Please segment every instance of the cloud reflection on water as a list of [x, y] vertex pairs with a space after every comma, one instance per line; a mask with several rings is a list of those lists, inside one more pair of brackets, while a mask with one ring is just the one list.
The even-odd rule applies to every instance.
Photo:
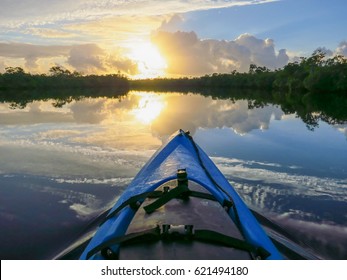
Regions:
[[[40, 189], [56, 199], [59, 204], [65, 204], [80, 220], [94, 212], [104, 203], [99, 198], [82, 193], [69, 191], [77, 186], [125, 186], [168, 136], [180, 128], [191, 131], [197, 141], [206, 150], [250, 206], [274, 216], [280, 223], [310, 231], [321, 232], [321, 243], [329, 231], [334, 231], [341, 241], [347, 225], [345, 210], [347, 198], [346, 193], [347, 181], [341, 177], [346, 172], [343, 166], [345, 159], [341, 155], [344, 145], [341, 140], [346, 134], [346, 125], [340, 125], [321, 127], [322, 133], [307, 131], [304, 124], [293, 115], [287, 115], [278, 107], [272, 105], [250, 109], [248, 101], [219, 100], [192, 94], [170, 93], [164, 94], [133, 92], [121, 98], [88, 98], [70, 102], [59, 108], [52, 106], [53, 100], [32, 102], [23, 109], [10, 109], [9, 104], [0, 104], [0, 174], [24, 174], [50, 177], [55, 187]], [[150, 112], [150, 122], [140, 122], [139, 116]], [[315, 161], [321, 155], [312, 155], [316, 150], [322, 150], [323, 161]], [[335, 149], [328, 149], [332, 142], [339, 147]], [[11, 213], [0, 213], [4, 217], [10, 217]], [[151, 111], [154, 108], [161, 108], [153, 115]], [[329, 160], [334, 160], [334, 166], [330, 164]], [[64, 186], [65, 190], [60, 190], [60, 186]], [[311, 172], [307, 166], [315, 170]], [[336, 173], [339, 177], [331, 177]], [[329, 170], [335, 168], [336, 172]], [[156, 105], [151, 107], [151, 102]], [[340, 140], [338, 145], [336, 139]]]
[[[229, 128], [237, 135], [247, 135], [254, 131], [268, 130], [274, 120], [290, 121], [294, 118], [284, 114], [280, 108], [272, 105], [250, 109], [247, 100], [220, 100], [192, 94], [170, 93], [162, 94], [138, 92], [132, 92], [122, 98], [87, 98], [65, 104], [62, 108], [56, 108], [52, 106], [53, 100], [31, 102], [25, 109], [10, 109], [8, 104], [0, 104], [0, 149], [4, 150], [3, 155], [0, 160], [2, 173], [12, 171], [46, 174], [85, 175], [100, 177], [111, 173], [114, 167], [119, 168], [122, 174], [133, 175], [155, 151], [169, 135], [181, 128], [185, 130], [190, 130], [193, 135], [197, 131], [219, 128]], [[149, 113], [151, 123], [138, 121], [140, 116]], [[346, 126], [339, 124], [336, 129], [345, 134]], [[96, 163], [102, 166], [102, 170], [96, 171], [94, 167]], [[161, 109], [152, 114], [153, 108]], [[273, 141], [282, 141], [281, 138]], [[272, 144], [278, 146], [276, 142]]]

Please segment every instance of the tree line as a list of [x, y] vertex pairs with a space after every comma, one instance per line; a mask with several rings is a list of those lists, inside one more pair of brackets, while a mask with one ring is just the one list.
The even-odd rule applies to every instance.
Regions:
[[23, 89], [79, 89], [84, 88], [88, 89], [97, 88], [112, 88], [112, 89], [125, 91], [129, 90], [129, 80], [124, 76], [120, 74], [96, 75], [83, 75], [76, 71], [71, 72], [71, 71], [60, 66], [54, 66], [49, 69], [49, 74], [33, 74], [27, 73], [20, 67], [9, 67], [5, 68], [5, 73], [0, 74], [0, 90]]
[[7, 67], [4, 73], [0, 74], [0, 90], [15, 89], [40, 89], [107, 88], [118, 89], [123, 91], [132, 89], [136, 90], [177, 91], [195, 91], [199, 92], [211, 89], [253, 89], [272, 90], [290, 92], [347, 92], [347, 60], [344, 56], [338, 55], [327, 59], [323, 50], [317, 50], [309, 58], [301, 57], [299, 61], [289, 63], [281, 69], [271, 70], [266, 67], [251, 64], [247, 73], [240, 73], [235, 70], [230, 73], [216, 73], [200, 77], [166, 78], [143, 79], [139, 80], [132, 80], [120, 74], [98, 75], [89, 75], [85, 76], [78, 72], [68, 70], [60, 66], [55, 66], [50, 69], [48, 74], [33, 74], [27, 73], [20, 67]]
[[284, 93], [281, 91], [271, 90], [273, 91], [248, 89], [239, 90], [233, 89], [225, 90], [220, 89], [218, 90], [204, 91], [198, 94], [218, 99], [223, 99], [235, 101], [240, 100], [248, 100], [248, 109], [262, 108], [270, 104], [271, 105], [279, 106], [285, 114], [296, 114], [306, 125], [309, 130], [313, 130], [319, 126], [319, 122], [322, 121], [331, 125], [346, 124], [347, 120], [347, 99], [345, 94], [318, 94], [311, 92], [288, 92]]
[[272, 71], [266, 67], [251, 64], [247, 73], [241, 73], [234, 70], [230, 73], [216, 73], [200, 77], [186, 78], [188, 77], [174, 79], [162, 78], [137, 80], [131, 81], [131, 88], [137, 89], [158, 90], [193, 90], [202, 91], [208, 89], [225, 88], [238, 89], [253, 89], [272, 90], [288, 92], [347, 92], [347, 60], [344, 56], [338, 55], [331, 58], [326, 58], [325, 53], [320, 50], [316, 50], [309, 58], [301, 57], [299, 61], [289, 63], [281, 69], [277, 69]]

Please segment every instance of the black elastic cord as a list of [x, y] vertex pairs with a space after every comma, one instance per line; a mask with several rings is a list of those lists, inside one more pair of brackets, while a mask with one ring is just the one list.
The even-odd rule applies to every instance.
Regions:
[[136, 210], [139, 206], [140, 201], [145, 199], [148, 198], [155, 198], [159, 197], [164, 193], [161, 191], [151, 191], [153, 192], [148, 192], [142, 193], [138, 195], [131, 197], [125, 201], [116, 209], [111, 213], [106, 216], [104, 220], [100, 223], [100, 226], [106, 222], [109, 219], [115, 216], [124, 208], [129, 205], [131, 207]]
[[[158, 191], [151, 191], [153, 192], [148, 192], [137, 195], [130, 198], [125, 201], [116, 209], [111, 213], [106, 216], [100, 224], [101, 225], [107, 221], [109, 219], [113, 217], [118, 213], [124, 208], [129, 205], [131, 208], [136, 209], [139, 207], [139, 203], [141, 203], [141, 200], [145, 200], [147, 198], [159, 198], [166, 194], [166, 192]], [[184, 195], [216, 201], [218, 200], [212, 195], [207, 193], [195, 191], [192, 191], [188, 189], [189, 190], [183, 191]], [[169, 201], [168, 199], [165, 203], [157, 207], [152, 211], [147, 212], [147, 213], [151, 213], [152, 212]], [[173, 192], [172, 191], [172, 190], [168, 192], [169, 193]], [[227, 203], [231, 204], [231, 201]]]
[[269, 255], [270, 257], [270, 253], [263, 248], [261, 247], [256, 247], [251, 244], [247, 243], [246, 241], [235, 238], [234, 237], [222, 234], [215, 231], [207, 230], [196, 230], [194, 235], [194, 239], [198, 241], [215, 244], [219, 244], [223, 246], [234, 248], [247, 251], [251, 253], [252, 253], [255, 258], [266, 259]]
[[123, 236], [112, 238], [98, 245], [92, 249], [88, 252], [86, 258], [89, 259], [93, 255], [97, 253], [114, 245], [121, 244], [125, 245], [126, 244], [131, 244], [139, 242], [143, 242], [156, 241], [160, 239], [160, 230], [159, 226], [156, 227], [148, 230], [140, 231], [142, 232], [131, 233]]
[[183, 195], [184, 196], [189, 193], [189, 190], [187, 185], [181, 185], [183, 186], [178, 186], [165, 193], [155, 201], [152, 203], [144, 207], [144, 210], [149, 214], [153, 212], [157, 209], [165, 204], [171, 200], [175, 198], [177, 198]]
[[187, 234], [183, 234], [175, 232], [172, 234], [174, 238], [168, 238], [171, 234], [162, 230], [167, 225], [163, 225], [161, 229], [159, 225], [154, 228], [134, 233], [131, 233], [123, 236], [112, 238], [102, 243], [90, 250], [87, 254], [87, 259], [99, 252], [109, 248], [115, 245], [127, 245], [137, 243], [141, 243], [152, 242], [162, 240], [166, 242], [173, 241], [199, 241], [205, 243], [222, 245], [221, 246], [233, 248], [249, 252], [254, 258], [261, 259], [266, 259], [270, 254], [268, 251], [261, 247], [257, 247], [244, 241], [215, 231], [202, 229], [189, 231]]

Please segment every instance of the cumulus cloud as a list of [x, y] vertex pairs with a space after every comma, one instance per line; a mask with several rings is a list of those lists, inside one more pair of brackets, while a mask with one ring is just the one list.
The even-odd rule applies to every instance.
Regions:
[[95, 44], [67, 45], [69, 46], [57, 45], [53, 45], [49, 46], [20, 43], [0, 43], [0, 57], [14, 59], [24, 59], [25, 63], [25, 68], [28, 70], [34, 70], [38, 68], [38, 59], [48, 59], [50, 65], [54, 64], [61, 59], [67, 68], [71, 68], [71, 66], [76, 70], [87, 74], [105, 72], [116, 72], [118, 71], [129, 74], [136, 74], [138, 71], [137, 66], [135, 62], [119, 54], [114, 53], [110, 54], [105, 50]]
[[243, 34], [238, 37], [235, 41], [237, 45], [245, 47], [250, 51], [251, 55], [250, 59], [253, 63], [271, 68], [279, 68], [283, 66], [287, 63], [289, 58], [284, 49], [279, 50], [278, 54], [276, 53], [275, 48], [274, 41], [271, 39], [264, 39], [266, 40], [259, 39], [251, 35], [247, 34]]
[[[181, 94], [162, 95], [159, 101], [166, 104], [163, 108], [158, 118], [154, 120], [151, 126], [151, 131], [153, 135], [164, 137], [170, 135], [179, 129], [183, 123], [184, 125], [183, 129], [189, 130], [193, 133], [199, 128], [229, 127], [239, 134], [245, 134], [253, 130], [262, 129], [267, 129], [273, 119], [281, 119], [284, 114], [282, 110], [274, 106], [267, 106], [263, 108], [257, 108], [250, 110], [248, 106], [248, 102], [244, 100], [237, 101], [215, 100], [211, 98], [204, 98], [194, 95], [188, 95], [183, 98]], [[100, 99], [85, 99], [78, 102], [73, 102], [65, 107], [66, 112], [52, 111], [45, 111], [41, 108], [47, 107], [47, 103], [41, 102], [32, 103], [27, 106], [26, 111], [5, 109], [5, 105], [0, 107], [2, 113], [0, 113], [0, 124], [22, 125], [25, 124], [38, 124], [48, 122], [66, 123], [93, 124], [107, 125], [116, 121], [121, 122], [125, 120], [130, 123], [133, 119], [138, 124], [134, 112], [144, 100], [142, 94], [129, 94], [120, 102], [116, 99], [98, 98]], [[152, 101], [159, 102], [155, 95], [153, 99], [149, 98], [146, 102], [146, 106], [150, 106]], [[141, 137], [141, 141], [144, 141], [144, 137]], [[91, 137], [95, 138], [95, 134]]]
[[345, 135], [345, 136], [347, 140], [347, 124], [343, 125], [344, 124], [338, 124], [340, 125], [335, 125], [334, 127], [343, 134]]
[[184, 124], [183, 129], [191, 131], [192, 134], [199, 128], [216, 128], [229, 127], [239, 134], [245, 134], [253, 130], [260, 129], [268, 129], [272, 118], [280, 119], [283, 115], [283, 111], [277, 107], [269, 106], [262, 108], [258, 108], [251, 110], [248, 107], [248, 102], [244, 100], [234, 102], [223, 100], [214, 100], [211, 98], [201, 98], [198, 96], [186, 96], [183, 98], [180, 94], [175, 95], [166, 96], [165, 100], [168, 104], [157, 119], [153, 122], [151, 127], [153, 134], [163, 137], [171, 134], [179, 129]]
[[178, 27], [182, 25], [184, 23], [184, 19], [181, 15], [177, 14], [174, 15], [167, 19], [162, 22], [160, 27], [157, 29], [161, 31], [172, 32], [178, 31]]
[[333, 56], [334, 54], [334, 52], [332, 50], [328, 49], [325, 47], [320, 47], [318, 48], [314, 51], [318, 51], [322, 52], [327, 56]]
[[116, 69], [120, 71], [121, 72], [126, 73], [132, 75], [138, 74], [139, 72], [138, 66], [136, 62], [132, 61], [131, 59], [123, 58], [118, 58], [110, 57], [110, 58], [107, 63], [112, 69]]
[[0, 107], [0, 125], [28, 125], [46, 123], [70, 123], [74, 121], [71, 114], [58, 112], [54, 111], [46, 111], [42, 110], [40, 101], [36, 103], [31, 103], [27, 106], [26, 110], [15, 110], [4, 107]]
[[[195, 32], [177, 32], [173, 33], [162, 31], [158, 31], [153, 33], [151, 38], [153, 43], [156, 44], [162, 55], [164, 56], [168, 66], [167, 70], [168, 74], [189, 75], [203, 75], [216, 72], [227, 73], [235, 70], [243, 72], [248, 71], [250, 63], [254, 63], [260, 66], [265, 66], [272, 69], [283, 67], [288, 61], [288, 56], [285, 50], [276, 51], [273, 40], [267, 39], [260, 39], [248, 34], [244, 34], [240, 36], [235, 40], [231, 41], [209, 39], [205, 40], [200, 39]], [[26, 70], [37, 70], [40, 64], [52, 65], [57, 63], [69, 68], [73, 67], [76, 70], [86, 74], [95, 73], [121, 72], [131, 75], [138, 74], [139, 70], [136, 62], [122, 54], [123, 49], [107, 50], [96, 44], [60, 45], [49, 45], [51, 46], [9, 42], [11, 43], [0, 43], [0, 57], [15, 59], [24, 59]], [[171, 25], [171, 20], [176, 21], [181, 21], [180, 17], [170, 20], [162, 25], [163, 28]], [[46, 59], [45, 63], [42, 62], [38, 63], [39, 59]]]
[[[316, 51], [320, 51], [324, 53], [326, 57], [331, 57], [337, 55], [341, 55], [347, 57], [347, 41], [343, 41], [339, 43], [338, 47], [334, 50], [329, 49], [325, 47], [320, 47], [315, 50]], [[299, 58], [298, 59], [299, 61]]]
[[67, 62], [76, 69], [78, 69], [84, 72], [92, 72], [96, 70], [105, 70], [103, 63], [103, 59], [105, 56], [105, 51], [96, 45], [94, 44], [88, 44], [81, 46], [75, 46], [71, 47], [69, 55]]
[[286, 50], [280, 50], [277, 54], [273, 40], [269, 39], [262, 40], [248, 34], [244, 34], [240, 36], [235, 40], [231, 41], [209, 39], [205, 40], [199, 39], [195, 32], [176, 32], [174, 33], [159, 31], [152, 34], [152, 41], [157, 45], [161, 52], [166, 58], [168, 63], [168, 72], [173, 74], [192, 75], [201, 75], [216, 72], [230, 72], [235, 69], [242, 72], [248, 71], [250, 63], [254, 63], [260, 66], [265, 66], [272, 69], [283, 67], [289, 60]]
[[337, 50], [336, 48], [336, 53], [344, 56], [347, 57], [347, 41], [342, 41], [338, 46]]
[[81, 102], [75, 103], [71, 106], [71, 111], [73, 114], [74, 120], [78, 123], [87, 123], [96, 124], [102, 122], [106, 117], [107, 113], [105, 110], [105, 100], [101, 99], [94, 100], [90, 99], [86, 99]]
[[71, 47], [67, 61], [68, 64], [72, 66], [78, 71], [88, 74], [92, 74], [102, 72], [113, 72], [113, 73], [118, 71], [127, 74], [133, 75], [138, 73], [137, 63], [117, 53], [110, 54], [96, 44], [85, 44]]
[[35, 45], [23, 43], [0, 43], [0, 57], [13, 58], [21, 58], [25, 59], [25, 63], [27, 68], [36, 68], [37, 66], [36, 62], [40, 58], [47, 58], [56, 57], [67, 56], [70, 51], [71, 47], [67, 46], [58, 46], [60, 45], [51, 46]]

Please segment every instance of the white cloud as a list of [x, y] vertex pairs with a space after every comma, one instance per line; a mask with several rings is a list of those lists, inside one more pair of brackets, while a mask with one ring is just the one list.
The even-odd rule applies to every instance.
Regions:
[[260, 66], [265, 66], [269, 68], [278, 68], [282, 67], [287, 63], [289, 58], [284, 49], [279, 50], [278, 54], [276, 53], [275, 48], [274, 41], [271, 39], [264, 39], [266, 40], [259, 39], [251, 35], [247, 34], [242, 34], [235, 40], [235, 44], [246, 47], [250, 52], [251, 56], [250, 55], [250, 60], [254, 63]]
[[[211, 98], [204, 98], [194, 95], [186, 95], [183, 99], [181, 94], [161, 95], [161, 100], [166, 104], [157, 119], [154, 120], [150, 128], [153, 134], [157, 136], [163, 136], [170, 135], [179, 129], [182, 124], [185, 124], [184, 129], [189, 130], [193, 133], [200, 127], [204, 128], [229, 127], [239, 134], [245, 134], [253, 130], [262, 129], [267, 129], [273, 119], [281, 119], [284, 115], [281, 109], [275, 106], [268, 106], [261, 108], [249, 109], [247, 101], [243, 100], [233, 102], [229, 100], [215, 100]], [[67, 104], [62, 108], [55, 109], [51, 106], [48, 108], [52, 101], [42, 102], [36, 102], [28, 104], [25, 110], [11, 110], [7, 108], [9, 105], [0, 106], [2, 113], [0, 113], [0, 124], [10, 125], [24, 125], [49, 123], [84, 124], [97, 124], [100, 129], [111, 124], [121, 125], [124, 121], [129, 123], [135, 119], [135, 123], [137, 123], [136, 117], [133, 113], [134, 109], [138, 108], [142, 98], [141, 94], [130, 93], [120, 101], [117, 99], [110, 99], [104, 98], [90, 99], [88, 98]], [[119, 142], [122, 138], [114, 132], [105, 131], [107, 132], [93, 133], [89, 137], [84, 134], [78, 142], [82, 141], [93, 142], [98, 141], [101, 143], [107, 141], [113, 147], [112, 141]], [[52, 135], [57, 137], [62, 133], [62, 137], [69, 136], [65, 130], [55, 128]], [[152, 138], [149, 139], [144, 135], [141, 136], [143, 144], [153, 142]], [[78, 134], [74, 129], [71, 134], [77, 141]], [[40, 134], [40, 138], [49, 136], [49, 134]], [[132, 143], [131, 139], [126, 139], [128, 146]], [[191, 111], [189, 108], [195, 108]]]
[[105, 56], [105, 51], [101, 49], [101, 48], [94, 44], [87, 44], [89, 45], [78, 46], [74, 46], [71, 48], [67, 62], [76, 69], [85, 72], [96, 72], [99, 70], [105, 71], [103, 60]]
[[335, 128], [340, 132], [345, 135], [346, 139], [347, 137], [347, 124], [343, 125], [344, 124], [340, 124], [338, 125], [334, 125]]
[[171, 32], [175, 32], [179, 30], [178, 27], [179, 26], [184, 23], [184, 17], [178, 14], [175, 14], [162, 22], [161, 26], [157, 29], [161, 31]]
[[163, 56], [167, 58], [168, 67], [167, 71], [172, 74], [187, 75], [202, 75], [217, 72], [230, 72], [234, 70], [243, 72], [248, 71], [250, 63], [254, 63], [260, 66], [265, 66], [271, 69], [283, 67], [289, 60], [286, 50], [280, 50], [277, 54], [276, 52], [273, 40], [269, 39], [262, 40], [248, 34], [243, 34], [233, 41], [217, 40], [203, 40], [198, 38], [195, 32], [178, 32], [172, 33], [160, 31], [152, 34], [152, 40], [159, 48]]
[[[205, 98], [203, 99], [198, 96], [192, 95], [188, 95], [183, 98], [180, 94], [172, 94], [164, 99], [168, 105], [161, 113], [159, 117], [153, 122], [151, 127], [153, 134], [161, 136], [170, 135], [184, 124], [183, 130], [190, 130], [192, 134], [199, 128], [206, 128], [227, 127], [232, 129], [239, 134], [245, 134], [256, 129], [267, 129], [270, 125], [272, 118], [280, 119], [283, 115], [283, 111], [279, 108], [274, 106], [267, 106], [263, 108], [256, 108], [251, 111], [248, 107], [248, 102], [244, 100], [235, 101], [221, 100], [214, 100], [211, 98]], [[189, 109], [194, 107], [194, 111]]]
[[108, 69], [113, 71], [113, 73], [119, 71], [123, 73], [131, 75], [135, 75], [139, 73], [139, 68], [137, 62], [131, 59], [126, 57], [119, 54], [108, 54], [106, 57], [105, 64], [107, 68]]
[[347, 41], [341, 41], [338, 45], [338, 46], [335, 50], [331, 50], [325, 47], [320, 47], [315, 50], [316, 51], [318, 50], [323, 52], [324, 54], [325, 52], [326, 57], [331, 57], [335, 55], [341, 55], [347, 57]]
[[39, 58], [47, 58], [67, 56], [69, 54], [71, 47], [67, 46], [50, 46], [36, 45], [21, 43], [0, 43], [0, 57], [13, 58], [13, 59], [24, 58], [26, 63], [26, 67], [30, 69], [37, 67], [36, 63]]
[[251, 5], [272, 2], [275, 0], [215, 0], [217, 1], [201, 0], [180, 1], [170, 0], [165, 1], [157, 0], [152, 1], [140, 0], [126, 0], [122, 1], [116, 0], [77, 0], [73, 1], [67, 0], [52, 0], [48, 2], [43, 2], [39, 0], [29, 0], [25, 1], [17, 0], [12, 0], [2, 4], [0, 15], [0, 26], [13, 27], [17, 27], [25, 25], [39, 25], [57, 22], [82, 20], [86, 21], [91, 20], [114, 16], [133, 15], [157, 15], [178, 13], [217, 8], [229, 7], [237, 5]]
[[327, 47], [320, 47], [315, 50], [316, 51], [320, 51], [324, 53], [325, 55], [329, 57], [330, 56], [334, 55], [333, 51], [330, 51], [332, 50], [325, 48]]
[[347, 41], [342, 41], [339, 45], [337, 49], [336, 48], [336, 53], [344, 56], [347, 57]]
[[106, 117], [108, 113], [105, 109], [106, 100], [102, 99], [86, 99], [81, 102], [74, 103], [71, 107], [71, 111], [73, 115], [74, 120], [78, 123], [82, 123], [97, 124], [102, 122]]
[[[290, 218], [285, 212], [283, 215], [277, 216], [273, 215], [269, 218], [289, 233], [305, 244], [303, 246], [306, 252], [311, 253], [315, 256], [324, 259], [345, 259], [347, 242], [346, 235], [347, 237], [347, 226], [332, 224], [326, 221], [317, 222], [307, 221], [295, 218]], [[276, 238], [276, 233], [274, 237]]]
[[70, 123], [74, 121], [74, 120], [71, 114], [67, 112], [61, 112], [50, 110], [51, 111], [42, 110], [40, 106], [42, 104], [39, 102], [35, 103], [28, 103], [24, 111], [23, 109], [17, 110], [9, 109], [9, 104], [4, 105], [0, 107], [0, 125], [28, 125], [54, 122], [55, 123]]
[[[347, 197], [346, 193], [347, 185], [347, 180], [328, 178], [323, 178], [312, 176], [287, 173], [287, 172], [274, 171], [262, 168], [257, 168], [253, 165], [267, 166], [272, 167], [271, 165], [278, 167], [276, 164], [268, 163], [261, 164], [258, 162], [250, 161], [246, 161], [239, 159], [232, 159], [220, 157], [213, 157], [213, 160], [218, 166], [224, 175], [231, 178], [238, 178], [238, 180], [245, 180], [245, 182], [242, 186], [242, 191], [245, 196], [251, 195], [245, 198], [252, 204], [257, 204], [258, 207], [265, 209], [266, 205], [263, 204], [268, 195], [270, 197], [275, 193], [285, 195], [302, 195], [303, 193], [307, 196], [314, 197], [319, 197], [323, 194], [328, 196], [335, 201], [346, 201]], [[273, 185], [278, 186], [279, 184], [287, 186], [284, 188], [274, 188]], [[258, 182], [261, 182], [262, 187], [258, 189]], [[252, 181], [256, 183], [254, 186], [250, 184]], [[293, 168], [288, 165], [289, 170]]]
[[132, 178], [133, 177], [125, 178], [118, 177], [116, 178], [105, 178], [107, 179], [101, 178], [103, 179], [95, 178], [78, 178], [70, 179], [62, 178], [52, 179], [58, 183], [67, 184], [103, 184], [113, 186], [127, 185], [131, 182]]
[[[73, 178], [78, 181], [67, 181], [71, 183], [86, 179], [86, 183], [103, 183], [103, 179], [97, 180], [100, 178], [108, 178], [108, 183], [117, 182], [121, 182], [117, 178], [128, 178], [133, 177], [155, 151], [147, 148], [153, 148], [153, 142], [151, 147], [145, 146], [141, 146], [142, 150], [136, 150], [140, 146], [131, 143], [135, 137], [139, 142], [142, 135], [129, 136], [127, 135], [111, 135], [111, 131], [104, 129], [98, 131], [98, 127], [91, 127], [87, 132], [84, 126], [79, 126], [64, 123], [65, 131], [60, 130], [56, 131], [48, 130], [46, 124], [34, 126], [42, 132], [23, 132], [23, 128], [14, 132], [12, 127], [9, 133], [0, 132], [1, 140], [0, 172], [7, 173], [17, 173], [41, 175], [59, 178]], [[103, 145], [103, 141], [111, 141], [114, 147], [113, 149], [110, 145]], [[97, 139], [92, 138], [95, 134]], [[59, 128], [59, 123], [55, 125]], [[72, 129], [71, 133], [68, 131]]]
[[118, 71], [128, 74], [137, 74], [138, 71], [136, 63], [118, 53], [110, 53], [95, 44], [65, 45], [53, 45], [49, 46], [10, 42], [10, 43], [0, 43], [0, 57], [12, 59], [24, 59], [26, 63], [22, 66], [28, 70], [36, 70], [38, 67], [38, 60], [47, 60], [47, 67], [46, 71], [53, 65], [62, 60], [65, 67], [69, 68], [73, 67], [75, 70], [80, 71], [86, 74], [93, 74], [102, 72], [106, 73], [110, 72], [115, 73]]
[[69, 38], [74, 37], [74, 34], [66, 30], [63, 30], [51, 28], [28, 28], [26, 32], [26, 33], [44, 38]]
[[[277, 1], [275, 0], [196, 0], [180, 1], [170, 0], [166, 1], [156, 0], [152, 1], [138, 0], [78, 0], [74, 1], [66, 0], [54, 0], [43, 2], [39, 0], [3, 0], [0, 12], [0, 33], [3, 40], [34, 42], [39, 42], [43, 45], [17, 46], [12, 43], [2, 43], [14, 48], [8, 55], [1, 57], [16, 59], [25, 59], [24, 65], [28, 69], [33, 69], [42, 72], [41, 65], [47, 65], [56, 62], [61, 64], [61, 58], [65, 64], [69, 59], [70, 65], [76, 66], [76, 70], [88, 73], [96, 69], [100, 72], [110, 72], [114, 69], [131, 75], [138, 74], [137, 65], [131, 59], [118, 55], [111, 55], [109, 50], [118, 46], [127, 47], [136, 45], [135, 40], [147, 40], [151, 31], [157, 29], [172, 32], [184, 25], [184, 20], [179, 14], [201, 10], [230, 7], [240, 5], [257, 5]], [[280, 68], [288, 62], [288, 52], [283, 49], [276, 51], [273, 40], [258, 39], [253, 36], [242, 35], [233, 41], [202, 40], [198, 38], [194, 46], [186, 44], [184, 50], [175, 50], [176, 56], [170, 60], [170, 71], [181, 75], [202, 74], [217, 72], [227, 72], [234, 70], [247, 71], [250, 63], [267, 66], [271, 68]], [[346, 54], [346, 43], [341, 43], [337, 52]], [[0, 62], [0, 69], [12, 64], [7, 60]], [[26, 48], [21, 55], [14, 53], [19, 48]], [[178, 62], [185, 66], [183, 71], [178, 67]], [[199, 58], [206, 56], [207, 61], [199, 61]], [[82, 42], [94, 42], [83, 47]], [[181, 40], [176, 36], [175, 40]], [[92, 55], [88, 56], [90, 50]]]

